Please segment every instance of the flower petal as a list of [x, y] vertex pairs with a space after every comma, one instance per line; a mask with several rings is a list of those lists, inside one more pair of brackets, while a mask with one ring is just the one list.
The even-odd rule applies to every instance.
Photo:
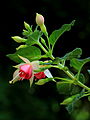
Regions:
[[20, 78], [19, 73], [19, 69], [17, 69], [13, 74], [13, 79], [10, 81], [9, 82], [10, 84], [13, 83], [17, 82]]
[[31, 63], [34, 71], [35, 70], [39, 69], [39, 61], [34, 61], [32, 62]]
[[29, 79], [30, 83], [30, 88], [32, 86], [34, 78], [34, 74], [31, 75], [33, 76]]
[[22, 65], [26, 63], [21, 63], [12, 67], [17, 68], [18, 68]]
[[52, 74], [51, 73], [47, 68], [44, 72], [47, 77], [49, 78], [53, 78]]
[[[49, 78], [53, 78], [52, 74], [51, 73], [47, 68], [44, 72], [47, 77]], [[51, 80], [56, 81], [54, 79]]]
[[23, 57], [19, 55], [17, 56], [25, 62], [25, 63], [30, 64], [30, 61], [26, 58]]

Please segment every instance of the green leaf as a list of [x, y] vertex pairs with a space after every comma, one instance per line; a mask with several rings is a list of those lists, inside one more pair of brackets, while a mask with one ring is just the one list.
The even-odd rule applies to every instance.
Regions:
[[48, 78], [44, 79], [41, 79], [34, 83], [37, 85], [43, 85], [48, 82], [52, 80], [53, 82], [53, 78]]
[[85, 83], [85, 79], [86, 81], [84, 74], [80, 73], [79, 77], [79, 81], [82, 83]]
[[70, 60], [70, 66], [74, 68], [78, 71], [82, 71], [81, 70], [84, 64], [87, 64], [85, 63], [90, 62], [90, 56], [89, 58], [83, 59], [78, 59], [74, 58]]
[[75, 105], [78, 100], [82, 98], [85, 93], [84, 94], [85, 90], [84, 88], [79, 94], [76, 94], [76, 95], [71, 103], [66, 106], [67, 111], [70, 113], [74, 110]]
[[49, 38], [49, 40], [50, 44], [54, 47], [55, 44], [59, 37], [65, 32], [70, 30], [71, 28], [71, 26], [73, 26], [75, 22], [75, 20], [74, 20], [69, 24], [64, 24], [60, 29], [53, 31]]
[[74, 58], [80, 58], [82, 54], [82, 49], [81, 48], [77, 48], [72, 51], [68, 53], [63, 57], [61, 57], [65, 60], [70, 60]]
[[31, 45], [38, 44], [39, 40], [42, 35], [43, 34], [39, 31], [37, 30], [35, 31], [31, 34], [28, 36], [28, 39], [26, 43], [29, 45]]
[[64, 81], [60, 82], [57, 82], [56, 86], [59, 93], [60, 94], [70, 94], [71, 88], [71, 86], [72, 84], [65, 81], [63, 82]]
[[19, 55], [24, 57], [30, 60], [30, 61], [37, 60], [41, 58], [40, 55], [41, 57], [41, 53], [40, 49], [34, 46], [29, 46], [25, 48], [22, 48], [18, 50], [13, 54], [8, 54], [7, 57], [8, 57], [12, 60], [18, 63], [22, 62], [22, 60], [17, 56]]

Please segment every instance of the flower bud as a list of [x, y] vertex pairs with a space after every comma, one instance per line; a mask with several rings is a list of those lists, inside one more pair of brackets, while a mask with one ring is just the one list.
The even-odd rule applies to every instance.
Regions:
[[41, 31], [46, 35], [44, 36], [48, 36], [47, 30], [45, 25], [44, 24], [44, 17], [40, 14], [36, 13], [36, 22], [38, 26], [40, 26]]
[[32, 30], [29, 24], [24, 21], [24, 25], [27, 30], [31, 32]]
[[26, 42], [28, 40], [23, 38], [22, 38], [18, 36], [15, 36], [11, 38], [13, 39], [13, 40], [19, 43]]
[[26, 45], [21, 45], [15, 49], [18, 50], [22, 48], [26, 48], [28, 46]]
[[47, 34], [46, 26], [44, 24], [40, 26], [42, 32]]
[[36, 22], [38, 26], [42, 26], [44, 23], [44, 17], [40, 14], [36, 13]]

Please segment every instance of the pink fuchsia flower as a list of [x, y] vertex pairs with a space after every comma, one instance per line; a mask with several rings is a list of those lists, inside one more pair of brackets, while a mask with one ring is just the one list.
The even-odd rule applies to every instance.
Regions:
[[19, 75], [21, 79], [21, 80], [26, 79], [30, 79], [32, 77], [32, 73], [33, 69], [32, 70], [32, 65], [28, 64], [24, 64], [20, 66], [19, 74], [20, 73]]
[[34, 75], [37, 79], [41, 79], [46, 77], [46, 76], [44, 72], [37, 72], [39, 73], [35, 73]]
[[14, 78], [10, 81], [8, 82], [10, 83], [16, 83], [14, 82], [19, 81], [25, 79], [26, 79], [30, 81], [30, 87], [32, 84], [35, 76], [37, 80], [38, 79], [41, 79], [46, 77], [46, 75], [49, 79], [50, 77], [53, 78], [53, 77], [48, 69], [47, 69], [43, 72], [35, 72], [35, 70], [38, 70], [40, 68], [39, 61], [36, 61], [30, 62], [28, 59], [21, 56], [18, 57], [24, 61], [24, 63], [14, 66], [14, 67], [18, 69], [14, 72], [13, 77]]
[[10, 81], [8, 82], [10, 83], [15, 83], [15, 82], [20, 80], [27, 79], [30, 81], [30, 87], [32, 85], [34, 78], [34, 72], [35, 74], [34, 70], [37, 70], [39, 67], [39, 61], [36, 61], [30, 62], [28, 59], [21, 56], [18, 57], [24, 61], [24, 63], [14, 66], [14, 67], [18, 69], [14, 72], [13, 77], [14, 78]]

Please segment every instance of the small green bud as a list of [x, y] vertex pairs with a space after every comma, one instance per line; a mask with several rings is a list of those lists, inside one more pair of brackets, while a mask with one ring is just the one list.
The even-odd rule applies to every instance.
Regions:
[[29, 24], [24, 21], [24, 25], [25, 27], [28, 31], [32, 31], [32, 30]]
[[22, 48], [26, 48], [28, 46], [26, 45], [21, 45], [15, 49], [18, 50]]
[[44, 24], [44, 17], [40, 14], [36, 13], [36, 23], [39, 27], [40, 26]]
[[26, 42], [28, 40], [23, 38], [22, 38], [18, 36], [15, 36], [11, 38], [13, 39], [13, 40], [19, 43]]
[[44, 24], [40, 26], [41, 30], [43, 33], [47, 33], [46, 26]]
[[62, 103], [59, 104], [63, 105], [66, 105], [72, 103], [73, 101], [79, 94], [75, 94], [77, 95], [74, 95], [65, 99]]
[[66, 105], [72, 102], [74, 100], [72, 99], [74, 98], [70, 97], [66, 99], [61, 103], [59, 104], [63, 105]]

